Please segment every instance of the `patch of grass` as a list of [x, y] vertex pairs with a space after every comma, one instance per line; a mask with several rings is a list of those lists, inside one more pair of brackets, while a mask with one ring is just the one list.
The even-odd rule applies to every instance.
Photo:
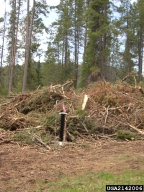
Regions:
[[92, 172], [89, 171], [83, 174], [78, 176], [68, 177], [65, 175], [63, 175], [61, 179], [59, 181], [55, 182], [46, 183], [46, 185], [43, 181], [43, 184], [46, 190], [44, 191], [53, 192], [58, 192], [56, 191], [63, 192], [104, 192], [106, 187], [106, 185], [142, 185], [144, 180], [144, 172], [135, 170], [127, 170], [122, 173], [118, 174], [115, 174], [107, 172], [100, 172], [96, 173]]
[[48, 134], [47, 134], [45, 130], [40, 130], [36, 132], [37, 136], [46, 144], [47, 144], [53, 139], [54, 139], [52, 135]]
[[[124, 154], [122, 155], [118, 158], [118, 159], [123, 160], [121, 159], [133, 158], [135, 157], [131, 154]], [[115, 158], [117, 159], [117, 157]]]
[[144, 163], [144, 158], [141, 157], [140, 156], [139, 161]]
[[117, 136], [115, 136], [119, 139], [125, 140], [128, 139], [128, 140], [137, 139], [138, 137], [139, 136], [135, 133], [129, 131], [125, 131], [121, 130], [117, 132]]
[[122, 160], [126, 159], [130, 161], [131, 159], [138, 160], [136, 161], [140, 162], [144, 163], [144, 158], [139, 155], [134, 154], [136, 155], [133, 154], [123, 154], [119, 156], [115, 155], [117, 156], [114, 157], [115, 161]]
[[35, 134], [46, 144], [50, 143], [49, 142], [52, 138], [52, 136], [47, 134], [45, 130], [37, 130], [33, 128], [30, 128], [29, 132], [28, 132], [24, 130], [20, 131], [16, 131], [14, 135], [12, 135], [12, 139], [16, 140], [15, 141], [30, 145], [40, 144], [35, 138], [34, 136], [33, 138], [33, 134]]
[[76, 109], [75, 114], [83, 117], [88, 114], [87, 113], [86, 111], [81, 109], [81, 107], [77, 107], [77, 111]]
[[11, 191], [7, 191], [10, 192], [16, 192], [13, 190], [9, 190]]
[[16, 141], [28, 144], [28, 145], [32, 145], [33, 143], [31, 135], [25, 131], [20, 131], [16, 132], [13, 136], [12, 134], [12, 139], [14, 139]]

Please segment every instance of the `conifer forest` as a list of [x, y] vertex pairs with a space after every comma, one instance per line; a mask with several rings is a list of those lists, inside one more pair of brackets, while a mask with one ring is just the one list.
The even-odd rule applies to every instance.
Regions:
[[[2, 0], [5, 7], [4, 13], [0, 20], [0, 95], [10, 95], [12, 93], [26, 92], [28, 90], [34, 90], [40, 87], [58, 84], [62, 84], [69, 80], [73, 80], [75, 88], [84, 87], [91, 82], [99, 80], [99, 79], [114, 83], [133, 74], [135, 78], [126, 78], [127, 83], [134, 84], [134, 79], [138, 83], [143, 83], [143, 61], [144, 39], [144, 0], [133, 1], [129, 0], [61, 0], [57, 6], [50, 6], [48, 0]], [[57, 17], [52, 23], [48, 24], [50, 12], [55, 12]], [[44, 50], [42, 44], [46, 45], [46, 50]]]

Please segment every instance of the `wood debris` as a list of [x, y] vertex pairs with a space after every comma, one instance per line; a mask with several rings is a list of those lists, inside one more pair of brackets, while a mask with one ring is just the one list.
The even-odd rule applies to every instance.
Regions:
[[[54, 137], [58, 137], [60, 120], [59, 114], [62, 110], [62, 104], [64, 103], [67, 112], [66, 123], [67, 141], [74, 141], [78, 138], [89, 140], [97, 139], [104, 137], [106, 138], [111, 136], [116, 137], [118, 131], [122, 130], [127, 131], [138, 133], [142, 136], [144, 135], [144, 99], [143, 95], [138, 86], [131, 86], [127, 84], [122, 83], [114, 85], [108, 82], [97, 82], [89, 85], [85, 90], [80, 93], [76, 94], [71, 81], [61, 85], [56, 85], [39, 89], [33, 92], [29, 92], [25, 94], [19, 94], [14, 96], [3, 103], [0, 104], [0, 127], [6, 130], [16, 131], [21, 129], [25, 130], [30, 127], [33, 127], [33, 129], [38, 130], [36, 127], [40, 127], [45, 131], [47, 135], [50, 135]], [[49, 148], [49, 145], [44, 143], [40, 137], [36, 136], [35, 138], [43, 145]]]

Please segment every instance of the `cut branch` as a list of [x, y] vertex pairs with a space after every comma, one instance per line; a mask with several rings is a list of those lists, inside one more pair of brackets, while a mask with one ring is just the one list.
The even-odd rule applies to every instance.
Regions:
[[128, 125], [133, 129], [139, 133], [144, 136], [144, 131], [139, 130], [138, 128], [132, 125], [128, 124], [126, 125]]

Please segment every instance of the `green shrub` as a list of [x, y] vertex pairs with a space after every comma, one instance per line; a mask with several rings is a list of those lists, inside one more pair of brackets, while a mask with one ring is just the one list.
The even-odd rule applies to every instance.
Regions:
[[129, 140], [138, 138], [137, 134], [129, 131], [125, 131], [121, 130], [117, 132], [117, 136], [116, 137], [123, 140], [128, 139]]
[[15, 141], [17, 141], [28, 144], [28, 145], [32, 145], [33, 143], [32, 138], [30, 134], [24, 131], [18, 131], [20, 132], [16, 132], [12, 137]]

